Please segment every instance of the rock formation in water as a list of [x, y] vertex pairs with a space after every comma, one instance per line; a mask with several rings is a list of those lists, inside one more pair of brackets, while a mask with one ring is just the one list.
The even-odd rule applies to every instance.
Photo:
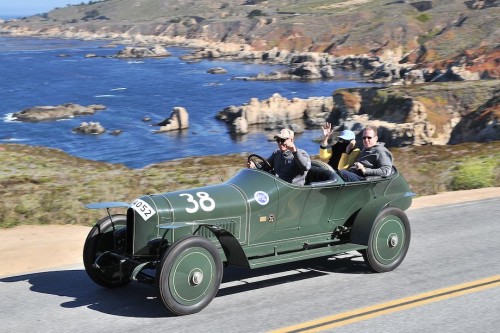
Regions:
[[107, 106], [94, 104], [95, 105], [82, 106], [78, 104], [70, 103], [54, 106], [34, 106], [13, 114], [13, 118], [19, 121], [28, 122], [53, 121], [53, 120], [73, 118], [77, 116], [94, 114], [96, 111], [105, 110]]

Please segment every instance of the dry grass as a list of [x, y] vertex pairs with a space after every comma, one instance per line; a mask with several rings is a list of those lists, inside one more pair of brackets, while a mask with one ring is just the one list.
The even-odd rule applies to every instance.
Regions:
[[[197, 157], [168, 161], [141, 169], [129, 169], [124, 166], [86, 160], [74, 157], [54, 149], [13, 144], [1, 144], [0, 153], [3, 162], [0, 166], [0, 229], [22, 224], [66, 224], [91, 225], [101, 216], [103, 212], [89, 210], [84, 207], [86, 203], [104, 201], [121, 201], [130, 202], [143, 194], [158, 193], [218, 183], [227, 179], [246, 164], [246, 154], [237, 154], [218, 156]], [[470, 143], [451, 146], [429, 146], [392, 149], [397, 167], [404, 175], [417, 195], [426, 195], [452, 190], [457, 183], [457, 172], [467, 172], [473, 177], [485, 178], [488, 182], [468, 182], [462, 187], [477, 186], [500, 186], [500, 141], [486, 143]], [[474, 161], [473, 168], [467, 166]], [[460, 179], [460, 185], [465, 180]]]

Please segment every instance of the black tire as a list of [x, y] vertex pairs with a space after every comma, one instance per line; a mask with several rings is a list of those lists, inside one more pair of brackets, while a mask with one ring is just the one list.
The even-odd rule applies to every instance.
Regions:
[[[99, 263], [99, 268], [94, 266], [96, 258], [107, 251], [113, 251], [117, 252], [124, 251], [126, 239], [126, 216], [121, 214], [112, 216], [112, 221], [108, 216], [97, 222], [88, 235], [85, 242], [83, 252], [83, 260], [86, 272], [93, 281], [99, 285], [108, 288], [112, 288], [121, 287], [127, 285], [130, 281], [129, 277], [125, 274], [121, 274], [120, 270], [119, 259], [109, 256], [102, 257]], [[120, 233], [118, 240], [115, 236], [116, 231]], [[123, 247], [117, 249], [117, 245]]]
[[382, 210], [378, 215], [372, 227], [369, 238], [367, 249], [361, 252], [367, 265], [375, 272], [385, 272], [392, 271], [400, 265], [406, 256], [410, 243], [411, 233], [409, 221], [406, 215], [401, 209], [393, 207], [389, 207]]
[[199, 312], [209, 304], [217, 294], [221, 283], [223, 271], [223, 265], [218, 251], [214, 244], [206, 238], [198, 236], [188, 236], [173, 244], [167, 251], [163, 257], [158, 270], [158, 286], [160, 295], [166, 307], [173, 313], [177, 315], [185, 315]]

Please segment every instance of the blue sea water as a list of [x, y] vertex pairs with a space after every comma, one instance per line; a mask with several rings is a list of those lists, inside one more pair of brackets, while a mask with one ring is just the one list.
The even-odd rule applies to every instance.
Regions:
[[[234, 80], [234, 77], [249, 76], [276, 70], [276, 66], [224, 61], [205, 60], [191, 63], [180, 59], [181, 55], [192, 52], [188, 49], [168, 48], [173, 56], [160, 59], [120, 59], [109, 57], [117, 53], [120, 49], [106, 47], [107, 41], [90, 41], [0, 37], [0, 143], [18, 143], [58, 148], [72, 155], [88, 159], [123, 164], [132, 168], [140, 168], [151, 164], [183, 157], [246, 152], [268, 156], [276, 144], [267, 140], [271, 133], [256, 131], [240, 137], [231, 136], [224, 122], [215, 119], [215, 115], [226, 106], [244, 104], [254, 97], [265, 100], [276, 93], [288, 98], [296, 97], [329, 96], [338, 88], [365, 86], [354, 73], [341, 73], [342, 77], [327, 81], [305, 82], [269, 82]], [[33, 123], [20, 122], [12, 120], [12, 114], [33, 106], [56, 105], [65, 103], [75, 103], [83, 105], [102, 104], [108, 108], [89, 116], [77, 117], [67, 120]], [[184, 131], [155, 134], [151, 125], [170, 116], [172, 108], [178, 106], [185, 107], [189, 114], [190, 128]], [[71, 130], [85, 121], [100, 122], [108, 131], [123, 130], [121, 135], [89, 135], [75, 134]], [[307, 130], [296, 138], [297, 145], [313, 155], [317, 154], [318, 144], [312, 141], [321, 135], [321, 129]], [[224, 67], [228, 74], [208, 74], [207, 70], [213, 67]], [[103, 57], [85, 58], [90, 52]], [[144, 117], [152, 117], [152, 122], [143, 122]]]

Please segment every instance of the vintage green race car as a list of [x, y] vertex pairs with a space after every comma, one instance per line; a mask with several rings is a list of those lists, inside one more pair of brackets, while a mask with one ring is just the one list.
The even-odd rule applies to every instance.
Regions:
[[[86, 206], [92, 209], [107, 209], [108, 215], [96, 223], [86, 239], [83, 252], [84, 267], [91, 279], [99, 285], [110, 288], [124, 286], [133, 281], [155, 283], [165, 305], [173, 314], [182, 315], [198, 312], [208, 305], [218, 292], [225, 266], [256, 268], [357, 250], [362, 253], [367, 264], [374, 272], [392, 271], [402, 262], [408, 250], [410, 239], [410, 224], [404, 211], [410, 207], [413, 194], [404, 178], [395, 168], [392, 175], [385, 178], [378, 177], [364, 181], [346, 183], [325, 163], [314, 160], [303, 187], [282, 181], [269, 172], [267, 162], [256, 154], [248, 157], [256, 163], [258, 169], [242, 169], [230, 179], [220, 184], [192, 189], [142, 196], [130, 204], [121, 202], [94, 203]], [[110, 210], [117, 208], [126, 209], [126, 214], [111, 214]]]

